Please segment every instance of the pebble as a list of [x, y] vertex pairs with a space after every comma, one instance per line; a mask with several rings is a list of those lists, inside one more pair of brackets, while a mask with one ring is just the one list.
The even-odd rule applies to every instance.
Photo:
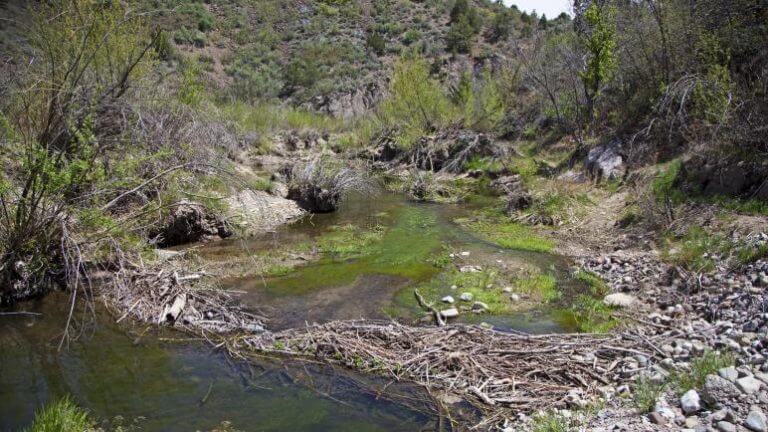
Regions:
[[520, 301], [520, 296], [517, 294], [512, 294], [510, 297], [510, 298], [513, 302], [517, 302]]
[[691, 414], [697, 412], [701, 409], [701, 404], [699, 394], [694, 390], [690, 390], [681, 397], [680, 402], [682, 410], [686, 414]]
[[478, 313], [485, 312], [489, 310], [489, 306], [486, 303], [478, 301], [473, 303], [472, 307], [472, 311]]
[[470, 256], [470, 252], [468, 251], [464, 251], [459, 254], [461, 255], [459, 256], [466, 257]]
[[446, 296], [442, 298], [441, 301], [448, 304], [452, 304], [456, 301], [455, 300], [452, 296]]
[[625, 308], [631, 306], [636, 303], [637, 299], [633, 296], [623, 293], [615, 293], [607, 295], [602, 302], [608, 306]]
[[460, 300], [465, 302], [469, 302], [473, 300], [474, 297], [472, 293], [468, 292], [465, 292], [460, 295]]
[[717, 430], [718, 430], [722, 432], [736, 432], [737, 430], [736, 426], [733, 424], [729, 422], [725, 421], [719, 421], [716, 425]]
[[440, 311], [441, 316], [444, 318], [454, 318], [459, 316], [459, 312], [458, 309], [454, 308], [449, 308], [451, 309], [447, 309]]
[[648, 417], [651, 422], [658, 425], [665, 425], [669, 422], [668, 421], [663, 415], [655, 411], [650, 413]]

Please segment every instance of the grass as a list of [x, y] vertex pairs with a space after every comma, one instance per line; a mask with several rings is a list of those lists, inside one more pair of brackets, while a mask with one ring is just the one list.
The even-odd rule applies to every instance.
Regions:
[[95, 431], [94, 423], [89, 417], [87, 412], [74, 404], [68, 396], [45, 407], [35, 414], [35, 418], [28, 432], [72, 432]]
[[603, 303], [603, 299], [610, 291], [609, 286], [597, 274], [584, 270], [580, 270], [574, 274], [574, 278], [588, 286], [588, 291], [577, 296], [571, 302], [568, 307], [561, 311], [561, 319], [581, 332], [590, 333], [607, 333], [621, 322], [613, 316], [613, 309]]
[[745, 265], [753, 263], [761, 259], [768, 258], [768, 244], [764, 244], [759, 246], [754, 247], [746, 246], [741, 248], [736, 251], [736, 260], [739, 265]]
[[505, 221], [501, 218], [491, 217], [493, 218], [484, 218], [475, 220], [461, 219], [455, 221], [471, 231], [478, 233], [483, 238], [504, 248], [527, 251], [549, 253], [556, 247], [552, 241], [536, 234], [531, 228], [523, 225], [507, 221]]
[[643, 377], [636, 382], [633, 388], [632, 402], [639, 412], [643, 414], [653, 411], [659, 398], [663, 392], [665, 387], [663, 383], [654, 383], [648, 377]]
[[712, 374], [716, 374], [719, 369], [735, 365], [735, 357], [730, 353], [721, 353], [709, 351], [692, 361], [690, 371], [676, 373], [671, 379], [678, 394], [682, 395], [686, 392], [692, 389], [698, 389], [702, 387], [708, 375]]
[[281, 130], [294, 130], [311, 129], [332, 132], [344, 131], [346, 125], [344, 121], [330, 116], [314, 113], [291, 107], [266, 104], [258, 105], [251, 105], [246, 103], [238, 102], [220, 106], [217, 111], [219, 116], [222, 120], [233, 122], [240, 131], [247, 132], [272, 133]]
[[567, 418], [557, 413], [550, 411], [533, 416], [533, 422], [530, 426], [531, 432], [567, 432], [571, 430], [570, 423]]
[[533, 274], [516, 280], [514, 284], [517, 292], [528, 295], [536, 300], [547, 303], [552, 302], [560, 298], [561, 294], [557, 287], [557, 282], [555, 277], [550, 274]]
[[699, 227], [691, 227], [683, 237], [679, 238], [667, 237], [662, 248], [662, 257], [668, 262], [694, 272], [710, 272], [715, 270], [715, 261], [708, 255], [712, 253], [728, 253], [730, 245], [722, 236], [709, 234], [703, 229]]

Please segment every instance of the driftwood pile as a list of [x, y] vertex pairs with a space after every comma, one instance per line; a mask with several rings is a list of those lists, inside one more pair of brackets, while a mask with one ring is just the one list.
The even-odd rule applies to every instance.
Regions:
[[260, 333], [265, 331], [263, 317], [242, 309], [234, 299], [225, 291], [199, 283], [206, 275], [199, 273], [181, 275], [180, 271], [167, 270], [151, 271], [140, 269], [127, 269], [123, 268], [111, 280], [111, 287], [102, 290], [102, 296], [109, 306], [118, 310], [118, 323], [129, 317], [139, 321], [160, 324], [170, 324], [182, 330], [194, 333], [224, 334], [234, 332]]
[[533, 335], [516, 332], [503, 332], [472, 325], [448, 325], [440, 327], [416, 327], [389, 321], [359, 320], [333, 322], [276, 332], [265, 331], [263, 318], [244, 310], [224, 291], [202, 287], [200, 274], [180, 276], [178, 272], [132, 272], [123, 270], [115, 280], [113, 289], [102, 290], [107, 302], [120, 311], [118, 322], [130, 316], [141, 321], [172, 325], [188, 332], [203, 336], [218, 347], [225, 348], [234, 358], [247, 359], [266, 355], [283, 355], [315, 359], [389, 377], [396, 381], [416, 382], [434, 394], [436, 400], [459, 399], [471, 404], [482, 414], [484, 427], [516, 419], [521, 414], [588, 403], [603, 387], [626, 381], [641, 371], [637, 369], [639, 356], [650, 360], [663, 354], [657, 347], [664, 342], [638, 328], [620, 334], [600, 335], [579, 334]]
[[258, 352], [308, 356], [392, 377], [397, 380], [408, 380], [423, 385], [430, 390], [460, 397], [483, 412], [485, 425], [489, 425], [513, 418], [520, 414], [583, 403], [598, 393], [600, 387], [611, 385], [637, 373], [632, 357], [643, 356], [649, 359], [654, 356], [654, 343], [644, 337], [628, 333], [613, 335], [564, 334], [560, 335], [531, 335], [514, 332], [502, 332], [471, 325], [454, 325], [443, 327], [414, 327], [388, 321], [359, 320], [334, 322], [274, 333], [235, 337], [230, 340], [229, 349], [237, 353]]

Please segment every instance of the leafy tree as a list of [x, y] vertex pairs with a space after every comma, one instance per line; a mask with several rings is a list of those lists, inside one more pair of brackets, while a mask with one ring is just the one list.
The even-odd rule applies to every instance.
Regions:
[[590, 119], [594, 114], [594, 104], [603, 86], [610, 79], [617, 67], [616, 48], [617, 50], [615, 14], [614, 9], [609, 6], [600, 6], [597, 2], [593, 2], [587, 9], [584, 15], [588, 28], [583, 37], [583, 41], [587, 55], [586, 66], [581, 76], [587, 101], [587, 115]]

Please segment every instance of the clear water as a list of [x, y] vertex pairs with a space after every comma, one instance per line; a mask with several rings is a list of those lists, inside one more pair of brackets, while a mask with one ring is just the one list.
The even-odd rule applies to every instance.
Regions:
[[[413, 320], [421, 314], [412, 294], [414, 286], [431, 280], [441, 271], [429, 261], [446, 246], [455, 251], [469, 251], [473, 261], [500, 263], [509, 268], [533, 266], [543, 272], [556, 275], [560, 289], [567, 291], [583, 288], [569, 276], [569, 262], [564, 258], [553, 254], [508, 250], [479, 238], [453, 222], [456, 218], [467, 216], [473, 206], [413, 203], [393, 194], [382, 193], [373, 197], [351, 197], [337, 213], [314, 216], [271, 233], [247, 241], [235, 240], [204, 245], [198, 252], [207, 259], [225, 259], [248, 250], [255, 251], [309, 242], [326, 233], [334, 227], [349, 224], [365, 227], [379, 225], [385, 228], [384, 237], [362, 258], [342, 260], [327, 258], [300, 267], [286, 276], [269, 278], [258, 277], [242, 277], [225, 280], [224, 286], [238, 293], [244, 303], [264, 311], [270, 319], [269, 328], [280, 329], [339, 319], [374, 318], [396, 318]], [[463, 316], [460, 320], [472, 322], [483, 321], [502, 329], [507, 328], [538, 333], [569, 331], [573, 329], [549, 308], [537, 308], [529, 311], [499, 316]], [[447, 288], [444, 294], [458, 295]]]
[[[332, 368], [306, 365], [296, 366], [274, 363], [257, 364], [249, 366], [231, 364], [224, 355], [211, 352], [209, 347], [196, 343], [165, 343], [150, 334], [137, 340], [112, 324], [110, 319], [97, 319], [93, 327], [67, 348], [57, 353], [58, 338], [66, 316], [66, 296], [53, 294], [40, 302], [25, 304], [21, 308], [42, 313], [40, 317], [0, 315], [0, 431], [17, 431], [29, 425], [36, 409], [63, 395], [71, 395], [76, 403], [100, 419], [146, 417], [140, 424], [144, 431], [183, 431], [210, 430], [226, 419], [242, 431], [396, 431], [436, 430], [427, 405], [415, 409], [378, 397], [370, 392], [383, 388], [383, 383]], [[389, 386], [386, 394], [424, 398], [415, 388]], [[169, 338], [184, 337], [178, 333], [166, 332]]]

